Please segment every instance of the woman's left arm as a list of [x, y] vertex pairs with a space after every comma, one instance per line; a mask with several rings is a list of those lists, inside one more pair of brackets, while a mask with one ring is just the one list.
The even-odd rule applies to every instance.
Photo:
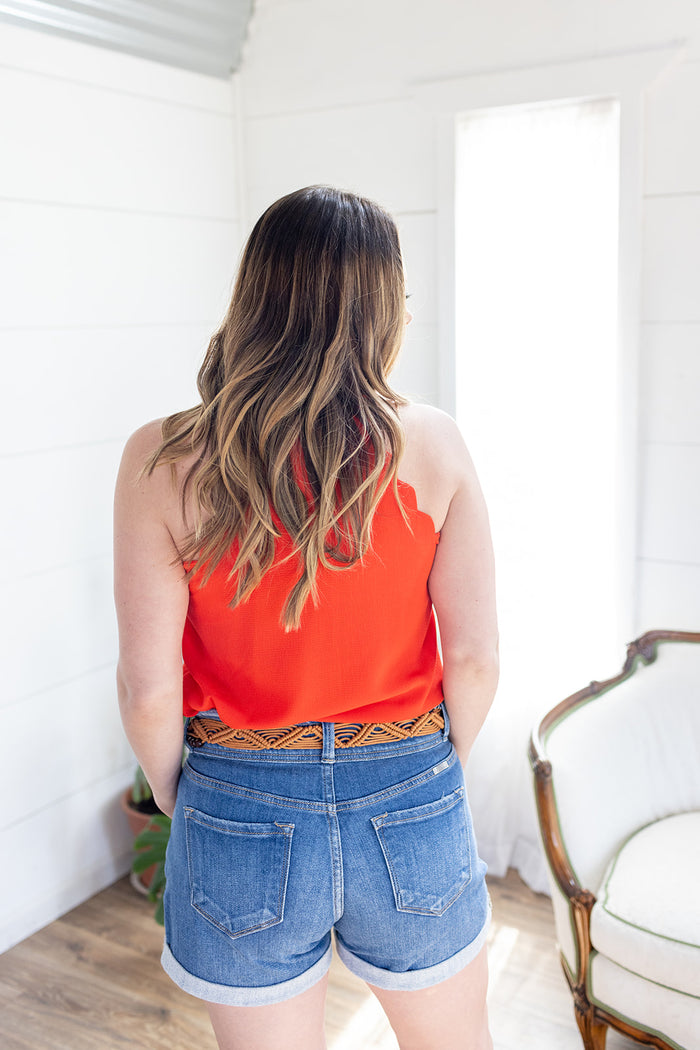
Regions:
[[114, 578], [115, 602], [119, 629], [118, 698], [125, 732], [154, 794], [155, 802], [164, 813], [172, 815], [181, 768], [183, 737], [182, 684], [182, 638], [189, 598], [187, 581], [167, 521], [178, 503], [169, 465], [159, 465], [150, 476], [138, 476], [148, 456], [161, 442], [160, 420], [142, 427], [126, 442], [115, 490], [114, 535]]

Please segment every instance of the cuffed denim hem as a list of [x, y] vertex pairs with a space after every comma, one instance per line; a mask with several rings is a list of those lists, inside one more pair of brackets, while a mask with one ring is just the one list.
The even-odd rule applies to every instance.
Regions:
[[232, 987], [203, 980], [187, 971], [175, 958], [166, 942], [161, 955], [161, 963], [164, 970], [179, 987], [189, 994], [209, 1002], [225, 1005], [244, 1006], [256, 1006], [269, 1005], [287, 1000], [307, 990], [324, 977], [331, 964], [332, 950], [330, 946], [321, 958], [308, 970], [294, 978], [277, 984], [259, 987]]
[[336, 945], [339, 957], [344, 964], [351, 972], [365, 981], [382, 989], [399, 991], [423, 989], [439, 983], [457, 973], [472, 962], [486, 942], [492, 915], [491, 903], [489, 898], [488, 916], [480, 932], [472, 942], [454, 955], [440, 963], [430, 967], [402, 972], [394, 972], [374, 966], [361, 959], [347, 949], [340, 940], [336, 931]]

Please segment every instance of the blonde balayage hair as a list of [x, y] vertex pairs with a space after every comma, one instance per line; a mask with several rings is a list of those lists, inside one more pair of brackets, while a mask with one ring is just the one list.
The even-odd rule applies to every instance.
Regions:
[[327, 187], [313, 185], [276, 201], [259, 219], [247, 241], [226, 319], [211, 339], [197, 382], [202, 404], [164, 419], [161, 444], [146, 466], [149, 474], [160, 461], [172, 464], [193, 453], [197, 454], [182, 483], [181, 506], [185, 521], [188, 492], [194, 494], [195, 522], [179, 553], [184, 562], [193, 561], [189, 576], [201, 568], [203, 584], [237, 540], [238, 548], [228, 579], [237, 581], [231, 606], [246, 601], [273, 563], [280, 524], [292, 540], [292, 557], [299, 558], [300, 576], [288, 595], [280, 620], [287, 630], [298, 628], [306, 599], [318, 600], [317, 568], [341, 569], [357, 563], [370, 548], [373, 513], [390, 484], [399, 500], [396, 478], [404, 439], [396, 408], [406, 402], [389, 387], [387, 378], [401, 346], [405, 319], [404, 274], [396, 225], [386, 212], [368, 199]]

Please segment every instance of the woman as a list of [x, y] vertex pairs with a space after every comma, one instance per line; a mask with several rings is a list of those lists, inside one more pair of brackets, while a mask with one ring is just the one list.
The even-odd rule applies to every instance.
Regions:
[[[277, 201], [261, 217], [248, 240], [226, 320], [212, 339], [199, 376], [200, 405], [137, 430], [126, 446], [117, 484], [115, 522], [116, 599], [120, 629], [119, 698], [124, 727], [162, 810], [173, 817], [166, 869], [164, 968], [181, 987], [206, 1001], [221, 1050], [319, 1050], [324, 1047], [323, 1016], [332, 927], [342, 962], [369, 983], [395, 1030], [401, 1050], [486, 1050], [491, 1047], [485, 1005], [489, 903], [466, 802], [462, 769], [493, 698], [497, 679], [497, 642], [492, 555], [486, 510], [471, 462], [454, 422], [440, 411], [407, 403], [387, 385], [408, 322], [397, 228], [385, 212], [366, 199], [325, 187], [309, 187]], [[188, 716], [189, 759], [181, 774], [182, 714]], [[443, 663], [438, 655], [433, 606], [439, 622]]]

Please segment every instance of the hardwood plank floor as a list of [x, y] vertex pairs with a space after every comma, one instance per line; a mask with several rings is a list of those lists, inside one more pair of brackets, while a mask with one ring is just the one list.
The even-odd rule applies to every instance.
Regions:
[[[3, 1050], [122, 1050], [126, 1047], [155, 1050], [217, 1050], [204, 1004], [180, 991], [166, 976], [159, 964], [163, 930], [153, 922], [151, 905], [135, 893], [126, 877], [0, 956], [0, 1045]], [[530, 891], [512, 870], [505, 879], [488, 878], [495, 915], [489, 938], [491, 1026], [496, 1050], [582, 1050], [568, 990], [558, 962], [549, 898]], [[397, 1050], [398, 1044], [374, 996], [333, 956], [326, 1014], [328, 1050]], [[610, 1031], [606, 1050], [630, 1050], [641, 1045]]]

